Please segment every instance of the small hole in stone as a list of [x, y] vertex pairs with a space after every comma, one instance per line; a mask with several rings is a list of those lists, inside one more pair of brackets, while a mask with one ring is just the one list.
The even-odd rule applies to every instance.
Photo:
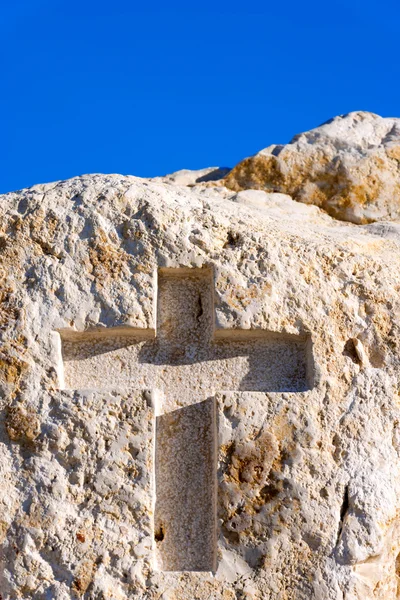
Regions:
[[162, 524], [161, 524], [156, 531], [155, 530], [154, 537], [156, 542], [160, 542], [164, 540], [164, 530]]
[[356, 351], [353, 339], [349, 339], [346, 343], [342, 354], [347, 357], [351, 359], [353, 363], [358, 364], [360, 363], [360, 361]]
[[241, 242], [241, 238], [240, 234], [232, 231], [228, 231], [226, 241], [223, 247], [226, 248], [228, 247], [233, 248], [237, 247]]
[[320, 496], [325, 499], [329, 497], [329, 494], [326, 488], [322, 488], [320, 491]]

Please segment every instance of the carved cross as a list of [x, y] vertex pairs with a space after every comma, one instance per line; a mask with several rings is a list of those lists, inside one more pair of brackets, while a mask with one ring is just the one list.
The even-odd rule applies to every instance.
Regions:
[[160, 390], [164, 396], [163, 404], [157, 408], [155, 466], [156, 494], [154, 533], [160, 567], [168, 571], [213, 571], [216, 565], [216, 449], [217, 443], [214, 395], [216, 391], [232, 390], [243, 391], [303, 391], [309, 388], [308, 364], [311, 360], [308, 336], [273, 334], [264, 330], [214, 329], [214, 289], [213, 274], [210, 269], [162, 269], [158, 273], [157, 329], [139, 331], [128, 328], [113, 328], [100, 331], [80, 333], [61, 331], [66, 385], [71, 388], [114, 389], [144, 388]]

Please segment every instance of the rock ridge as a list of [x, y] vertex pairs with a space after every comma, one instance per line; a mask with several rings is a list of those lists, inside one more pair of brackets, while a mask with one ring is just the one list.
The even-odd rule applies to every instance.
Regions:
[[400, 118], [383, 118], [373, 113], [358, 111], [336, 117], [310, 131], [296, 135], [287, 145], [270, 145], [251, 157], [239, 162], [224, 179], [224, 184], [232, 190], [257, 189], [288, 194], [297, 201], [318, 206], [335, 218], [361, 224], [382, 220], [398, 220], [400, 216]]
[[[87, 175], [0, 196], [0, 595], [3, 600], [210, 600], [397, 600], [400, 590], [400, 226], [382, 195], [372, 202], [347, 206], [342, 220], [339, 198], [316, 196], [321, 206], [294, 200], [288, 192], [289, 166], [300, 165], [299, 189], [307, 189], [305, 157], [317, 191], [322, 167], [313, 162], [315, 156], [336, 156], [360, 178], [363, 167], [396, 146], [398, 124], [367, 113], [356, 113], [335, 119], [285, 146], [260, 153], [261, 160], [282, 160], [283, 185], [272, 193], [269, 171], [261, 167], [259, 183], [252, 165], [219, 172], [214, 168], [151, 180], [119, 175]], [[174, 543], [170, 523], [175, 522], [179, 540], [186, 540], [180, 523], [190, 523], [191, 511], [185, 508], [180, 481], [189, 487], [193, 512], [200, 497], [208, 551], [199, 544]], [[168, 571], [164, 548], [171, 548], [171, 562], [183, 570]]]

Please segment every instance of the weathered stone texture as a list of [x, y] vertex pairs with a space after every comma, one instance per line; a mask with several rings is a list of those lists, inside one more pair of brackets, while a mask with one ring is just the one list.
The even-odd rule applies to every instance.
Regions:
[[319, 206], [335, 218], [356, 223], [367, 223], [385, 219], [398, 219], [400, 215], [400, 118], [384, 118], [369, 112], [354, 112], [333, 119], [315, 129], [295, 136], [290, 143], [283, 145], [273, 145], [242, 161], [225, 177], [225, 184], [232, 190], [259, 189], [269, 192], [279, 192], [288, 194], [298, 201]]
[[[30, 599], [155, 600], [254, 600], [391, 600], [400, 597], [399, 575], [400, 447], [400, 224], [391, 221], [361, 225], [335, 220], [317, 207], [295, 202], [288, 195], [251, 190], [237, 192], [199, 182], [190, 187], [117, 175], [91, 175], [5, 195], [0, 200], [0, 381], [1, 403], [0, 440], [0, 594], [4, 600]], [[168, 443], [165, 427], [155, 431], [155, 419], [208, 399], [215, 409], [214, 451], [207, 454], [208, 470], [200, 481], [213, 481], [217, 491], [215, 553], [207, 564], [215, 564], [215, 572], [166, 571], [158, 560], [168, 527], [153, 524], [156, 505], [154, 470], [155, 446]], [[194, 448], [201, 429], [195, 435], [182, 438], [187, 461], [166, 445], [172, 470], [186, 464], [193, 468]], [[246, 370], [271, 356], [278, 366], [263, 379], [259, 369], [246, 381]], [[179, 269], [180, 288], [170, 289], [158, 278], [169, 269]], [[212, 273], [213, 290], [193, 282], [194, 273]], [[180, 505], [170, 506], [171, 488], [160, 515], [172, 510], [178, 524]], [[297, 378], [288, 379], [286, 362], [298, 366]], [[232, 355], [218, 354], [221, 343], [236, 349]], [[230, 330], [243, 331], [230, 345]], [[210, 442], [212, 417], [203, 436]], [[181, 561], [182, 549], [174, 545], [173, 550]]]

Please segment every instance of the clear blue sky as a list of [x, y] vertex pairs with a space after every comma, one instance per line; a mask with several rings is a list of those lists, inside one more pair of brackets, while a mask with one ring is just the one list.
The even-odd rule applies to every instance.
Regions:
[[384, 116], [400, 116], [400, 3], [392, 1], [288, 2], [252, 1], [156, 2], [114, 1], [9, 0], [2, 5], [0, 17], [0, 107], [1, 111], [0, 192], [92, 172], [113, 172], [143, 176], [161, 175], [182, 168], [194, 169], [209, 166], [231, 166], [269, 144], [287, 142], [295, 134], [313, 127], [335, 115], [359, 109], [376, 112]]

